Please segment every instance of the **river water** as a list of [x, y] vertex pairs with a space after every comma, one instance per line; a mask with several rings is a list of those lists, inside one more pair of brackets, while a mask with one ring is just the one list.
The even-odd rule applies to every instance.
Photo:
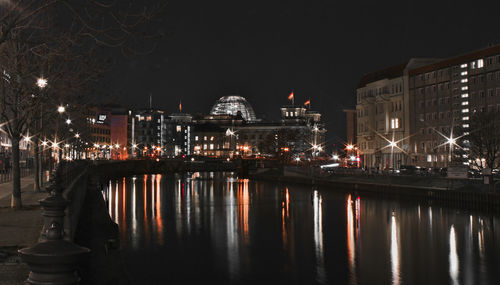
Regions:
[[110, 217], [119, 225], [122, 253], [128, 276], [133, 284], [193, 284], [203, 282], [209, 284], [256, 284], [265, 282], [279, 284], [500, 284], [500, 216], [413, 202], [374, 198], [341, 191], [239, 179], [230, 174], [195, 173], [180, 175], [143, 175], [110, 181], [103, 194], [108, 206]]

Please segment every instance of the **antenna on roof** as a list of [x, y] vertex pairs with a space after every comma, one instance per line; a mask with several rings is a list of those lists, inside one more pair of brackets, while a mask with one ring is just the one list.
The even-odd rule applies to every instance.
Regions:
[[152, 94], [150, 94], [149, 99], [149, 108], [152, 109]]

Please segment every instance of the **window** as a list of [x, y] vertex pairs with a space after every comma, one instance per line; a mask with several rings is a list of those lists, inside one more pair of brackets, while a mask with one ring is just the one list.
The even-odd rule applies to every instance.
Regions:
[[493, 97], [494, 95], [493, 89], [488, 89], [488, 95], [489, 97]]
[[469, 117], [467, 116], [463, 117], [462, 116], [462, 120], [467, 121], [465, 120], [469, 120]]
[[462, 63], [460, 67], [463, 68], [467, 68], [467, 64], [465, 62], [463, 65]]
[[461, 76], [466, 76], [467, 75], [467, 71], [462, 71], [461, 74]]
[[463, 124], [462, 127], [465, 128], [469, 128], [469, 124]]
[[466, 113], [469, 112], [469, 109], [462, 109], [462, 113]]
[[195, 141], [198, 141], [199, 137], [198, 139], [198, 136], [195, 136]]
[[176, 131], [179, 132], [181, 132], [182, 131], [182, 127], [179, 125], [176, 126]]
[[461, 83], [467, 83], [468, 81], [468, 79], [466, 78], [462, 79], [461, 78]]
[[462, 92], [464, 90], [468, 90], [468, 86], [462, 86], [461, 88]]
[[210, 144], [210, 150], [213, 150], [214, 148], [214, 144]]
[[463, 101], [461, 105], [463, 106], [468, 105], [469, 105], [469, 102], [467, 101]]
[[288, 117], [289, 116], [289, 112], [287, 110], [285, 116]]
[[488, 65], [492, 65], [493, 63], [493, 57], [488, 57], [487, 59], [487, 63]]
[[391, 129], [395, 129], [399, 128], [399, 120], [398, 118], [394, 118], [392, 119], [391, 120]]
[[479, 59], [478, 61], [477, 59], [477, 68], [480, 68], [484, 67], [484, 63], [483, 59]]
[[213, 141], [214, 140], [214, 136], [211, 136], [210, 140]]

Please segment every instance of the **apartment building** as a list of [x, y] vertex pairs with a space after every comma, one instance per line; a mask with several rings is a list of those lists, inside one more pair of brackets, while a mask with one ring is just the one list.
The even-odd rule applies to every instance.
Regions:
[[363, 166], [398, 169], [402, 164], [410, 164], [423, 167], [445, 167], [453, 163], [468, 163], [469, 142], [460, 136], [470, 133], [470, 122], [475, 112], [500, 111], [500, 46], [496, 45], [445, 59], [412, 59], [405, 63], [365, 75], [361, 80], [357, 88], [357, 145]]
[[469, 149], [469, 142], [464, 139], [451, 143], [455, 138], [471, 132], [470, 122], [475, 112], [494, 111], [500, 111], [500, 46], [491, 46], [486, 48], [438, 61], [432, 64], [413, 69], [409, 73], [410, 114], [411, 119], [410, 126], [415, 135], [411, 137], [411, 152], [412, 162], [417, 165], [427, 167], [445, 167], [453, 162], [460, 161], [466, 163], [470, 162], [467, 153]]

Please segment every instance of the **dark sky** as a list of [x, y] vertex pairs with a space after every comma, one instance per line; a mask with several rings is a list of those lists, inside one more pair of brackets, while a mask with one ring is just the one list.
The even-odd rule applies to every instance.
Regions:
[[311, 98], [312, 108], [321, 112], [328, 128], [328, 146], [345, 138], [345, 116], [342, 109], [355, 107], [355, 87], [363, 74], [403, 62], [411, 57], [448, 57], [483, 47], [491, 43], [498, 43], [500, 32], [498, 1], [405, 1], [357, 0], [345, 1], [326, 0], [288, 1], [258, 0], [248, 1], [228, 0], [218, 1], [170, 0], [161, 24], [152, 25], [152, 29], [164, 31], [169, 34], [161, 39], [155, 51], [147, 55], [121, 59], [109, 74], [106, 82], [114, 89], [112, 98], [127, 106], [142, 107], [147, 104], [149, 94], [153, 94], [153, 105], [170, 113], [176, 111], [180, 99], [184, 110], [190, 113], [201, 112], [208, 113], [215, 100], [224, 95], [238, 94], [247, 98], [259, 116], [266, 114], [268, 119], [279, 119], [279, 106], [288, 103], [287, 96], [293, 89], [297, 104]]

